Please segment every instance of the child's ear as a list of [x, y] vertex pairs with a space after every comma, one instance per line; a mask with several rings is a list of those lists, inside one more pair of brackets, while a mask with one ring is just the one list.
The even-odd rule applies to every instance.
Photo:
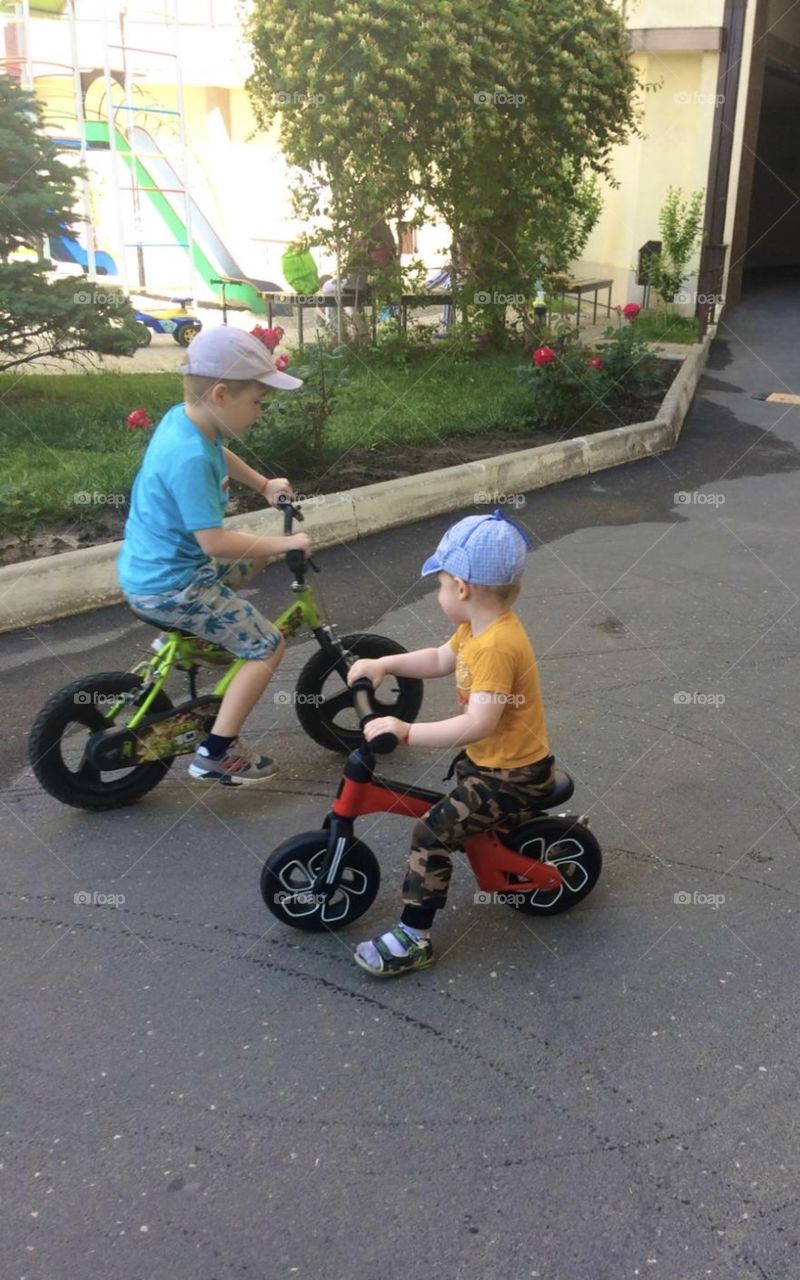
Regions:
[[470, 590], [470, 584], [456, 576], [455, 581], [457, 585], [458, 595], [458, 600], [464, 600], [469, 599], [471, 593]]
[[228, 390], [227, 386], [221, 382], [213, 384], [209, 394], [209, 401], [216, 407], [221, 407], [225, 402]]

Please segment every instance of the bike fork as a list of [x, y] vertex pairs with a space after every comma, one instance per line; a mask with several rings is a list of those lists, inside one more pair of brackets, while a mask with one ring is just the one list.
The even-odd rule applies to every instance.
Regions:
[[327, 829], [328, 843], [324, 859], [311, 889], [312, 894], [321, 896], [328, 902], [338, 886], [342, 872], [342, 864], [348, 848], [353, 839], [353, 825], [351, 820], [332, 815]]

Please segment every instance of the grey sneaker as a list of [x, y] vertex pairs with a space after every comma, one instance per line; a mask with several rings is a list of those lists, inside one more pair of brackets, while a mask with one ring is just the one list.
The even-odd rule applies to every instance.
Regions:
[[188, 770], [189, 776], [195, 780], [218, 783], [227, 786], [253, 785], [263, 782], [274, 776], [278, 769], [273, 759], [254, 750], [249, 750], [238, 742], [234, 742], [222, 757], [211, 757], [203, 747], [198, 748]]

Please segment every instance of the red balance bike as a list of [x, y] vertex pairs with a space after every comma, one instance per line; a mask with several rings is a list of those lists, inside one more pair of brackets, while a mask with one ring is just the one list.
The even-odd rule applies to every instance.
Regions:
[[[393, 751], [398, 744], [394, 735], [384, 734], [350, 753], [333, 806], [319, 830], [302, 833], [284, 842], [267, 858], [261, 874], [261, 893], [267, 908], [283, 923], [305, 931], [337, 930], [359, 919], [373, 903], [380, 885], [379, 863], [371, 849], [354, 835], [354, 820], [372, 813], [392, 813], [420, 819], [443, 796], [439, 792], [375, 776], [375, 755]], [[556, 770], [554, 788], [541, 801], [542, 814], [513, 829], [496, 828], [465, 840], [464, 847], [479, 888], [475, 903], [499, 903], [531, 915], [557, 914], [572, 909], [593, 890], [602, 868], [602, 852], [584, 816], [546, 811], [567, 802], [575, 790], [569, 775]], [[372, 684], [366, 679], [352, 685], [353, 699], [362, 727], [377, 715], [370, 702]]]

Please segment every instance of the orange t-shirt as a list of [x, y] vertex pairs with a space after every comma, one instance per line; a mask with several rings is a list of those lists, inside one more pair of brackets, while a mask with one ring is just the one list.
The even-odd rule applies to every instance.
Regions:
[[461, 624], [448, 643], [457, 656], [455, 674], [459, 705], [465, 708], [471, 693], [487, 692], [505, 697], [503, 712], [495, 729], [489, 736], [469, 744], [466, 755], [479, 767], [509, 769], [532, 765], [550, 754], [536, 658], [528, 635], [516, 614], [509, 610], [477, 636], [473, 636], [470, 623]]

